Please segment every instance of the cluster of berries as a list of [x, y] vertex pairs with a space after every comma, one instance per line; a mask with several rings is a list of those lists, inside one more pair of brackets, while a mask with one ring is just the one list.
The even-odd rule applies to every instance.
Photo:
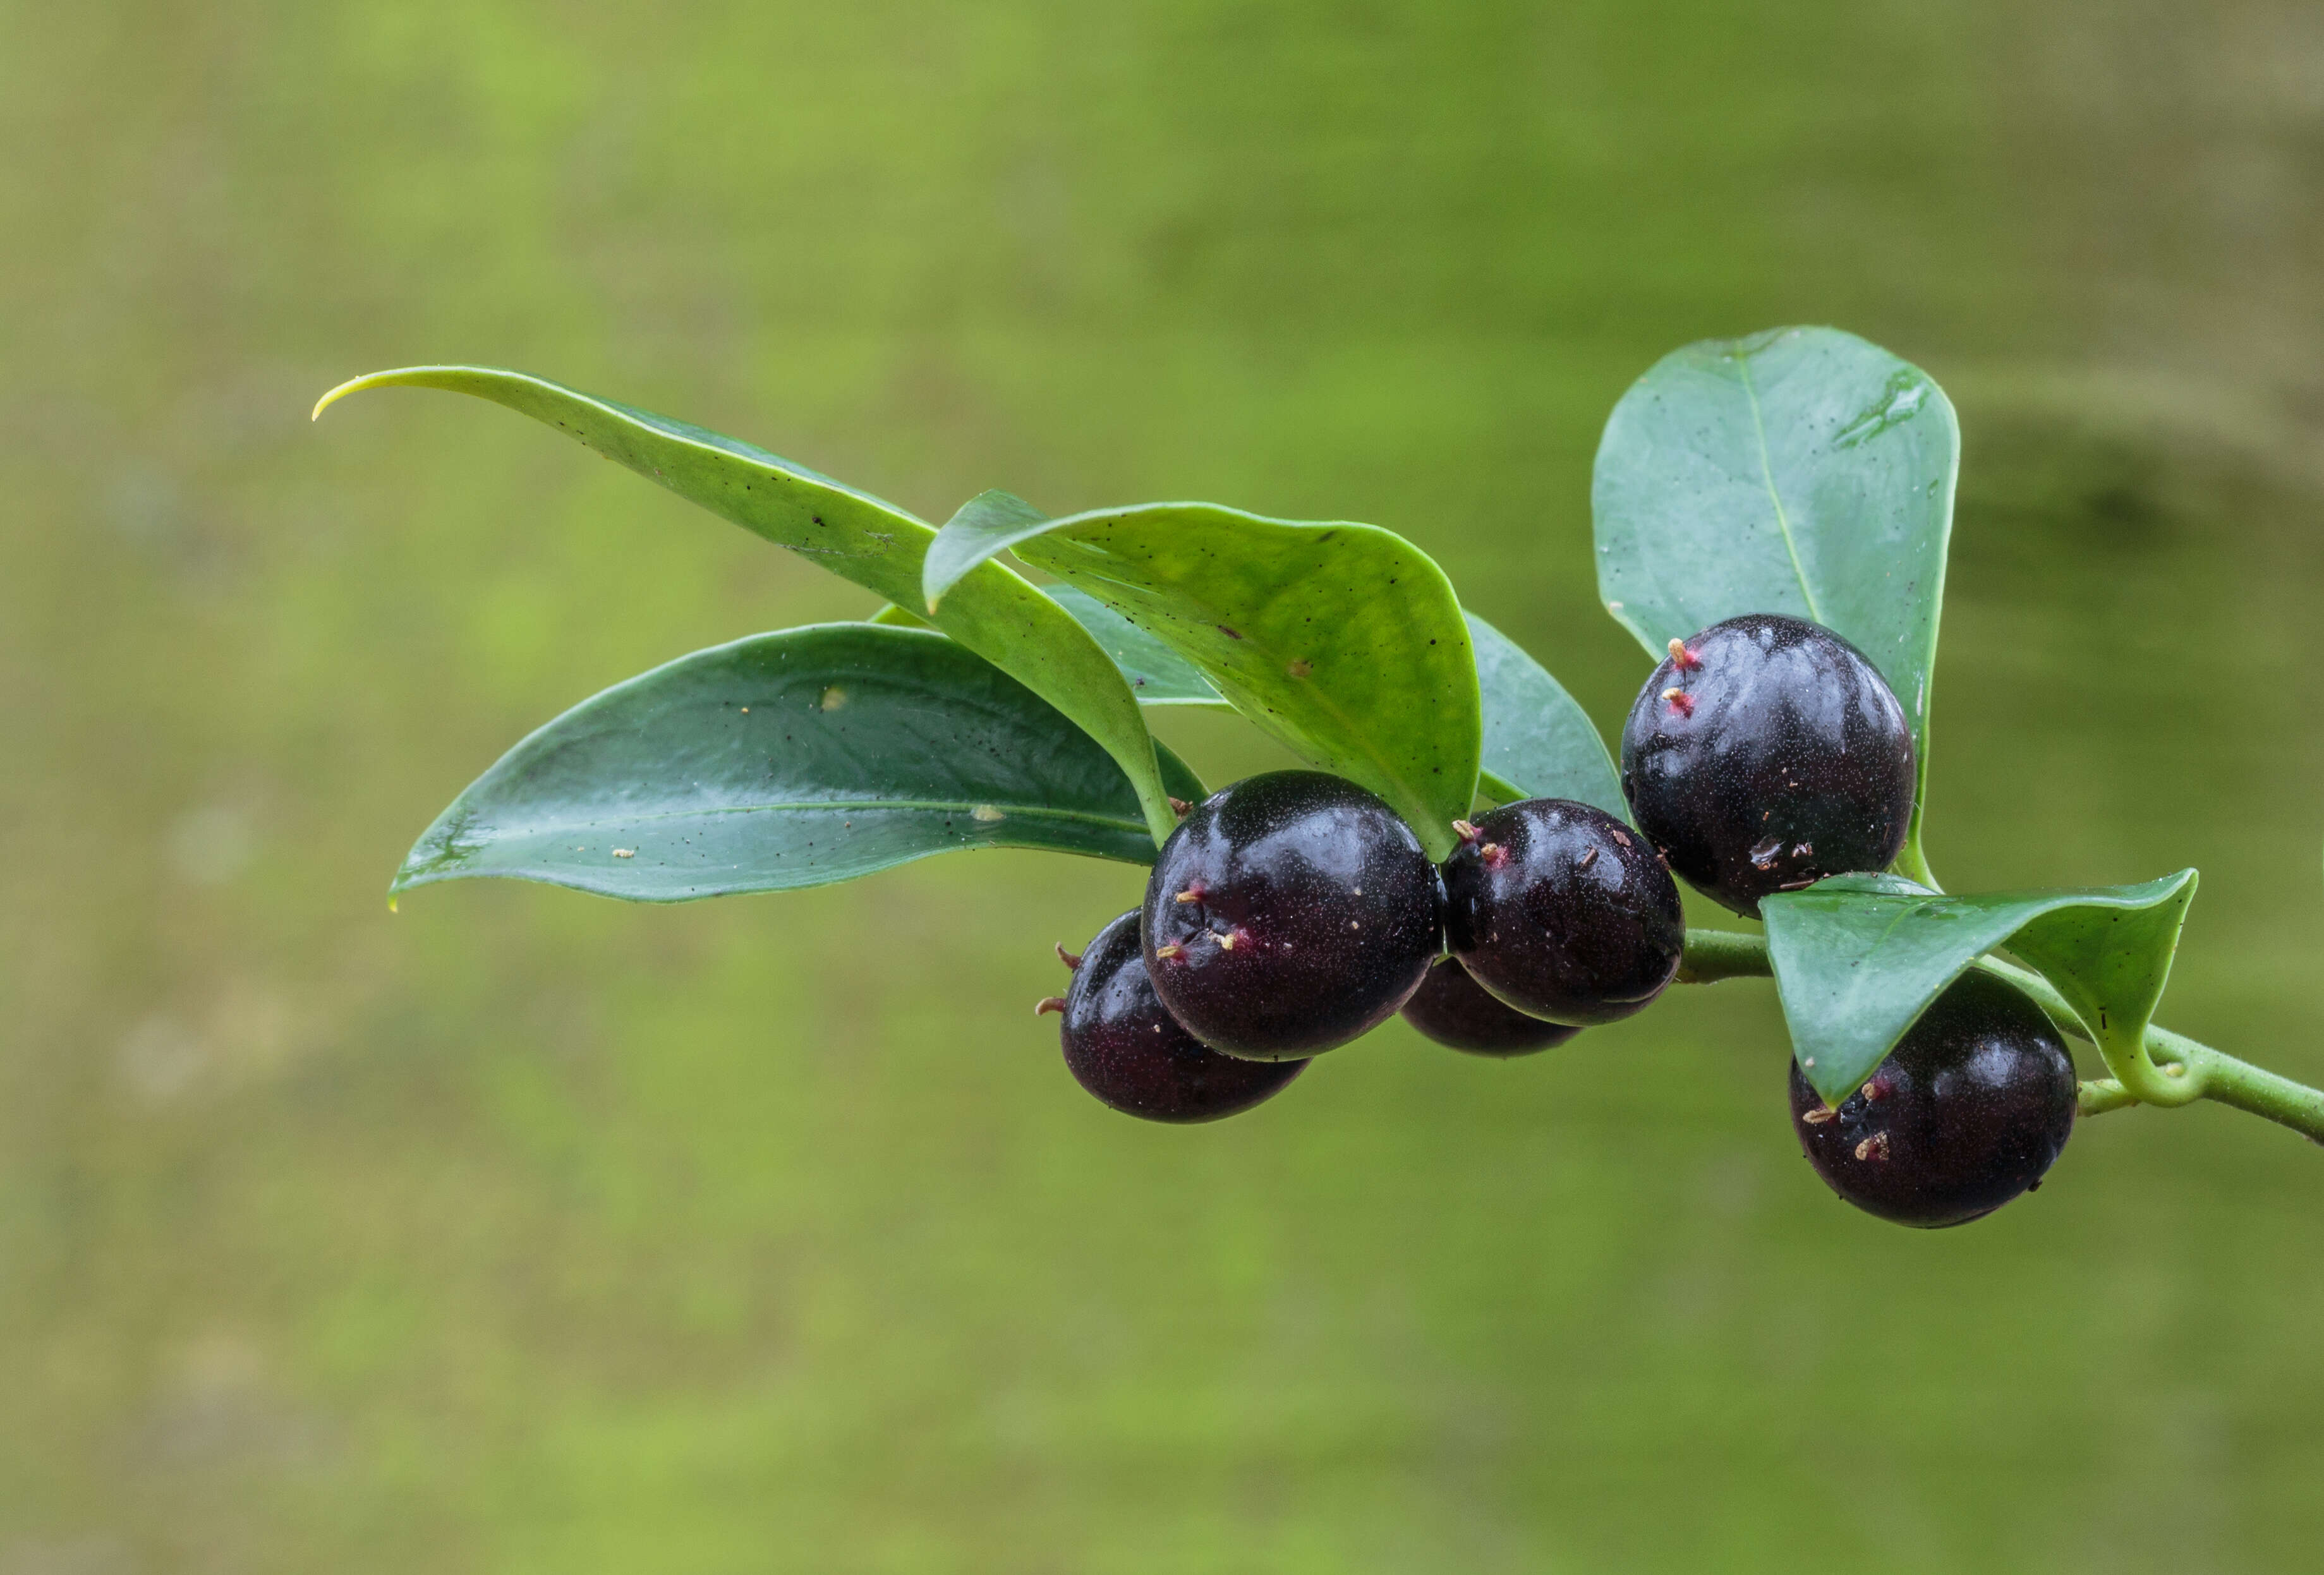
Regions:
[[[1913, 735], [1895, 697], [1870, 661], [1829, 630], [1790, 617], [1760, 613], [1726, 621], [1672, 647], [1632, 707], [1621, 741], [1621, 785], [1637, 828], [1574, 800], [1526, 799], [1457, 825], [1461, 845], [1440, 868], [1387, 804], [1357, 785], [1321, 772], [1280, 771], [1238, 781], [1193, 808], [1161, 850], [1141, 907], [1114, 919], [1079, 956], [1058, 950], [1074, 975], [1066, 995], [1040, 1004], [1061, 1014], [1064, 1058], [1081, 1084], [1111, 1108], [1159, 1122], [1213, 1120], [1260, 1103], [1296, 1077], [1312, 1057], [1364, 1034], [1399, 1010], [1425, 1036], [1459, 1050], [1499, 1057], [1538, 1052], [1643, 1009], [1677, 974], [1685, 936], [1676, 876], [1733, 912], [1757, 917], [1762, 898], [1837, 873], [1886, 869], [1904, 843], [1916, 786]], [[1871, 1212], [1908, 1224], [1940, 1227], [1979, 1217], [2036, 1184], [2069, 1137], [2076, 1110], [2074, 1068], [2054, 1028], [2032, 1000], [1987, 975], [1970, 973], [1938, 999], [1858, 1092], [1831, 1110], [1792, 1067], [1791, 1105], [1803, 1152], [1836, 1193]]]

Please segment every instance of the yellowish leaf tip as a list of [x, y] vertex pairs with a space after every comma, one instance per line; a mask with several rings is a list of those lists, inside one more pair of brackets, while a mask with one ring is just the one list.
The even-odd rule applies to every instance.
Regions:
[[399, 898], [392, 894], [388, 900], [388, 911], [392, 914], [399, 912]]
[[318, 401], [310, 414], [310, 420], [318, 420], [325, 410], [349, 393], [393, 382], [407, 373], [429, 370], [426, 368], [399, 368], [365, 374], [347, 381], [328, 391]]

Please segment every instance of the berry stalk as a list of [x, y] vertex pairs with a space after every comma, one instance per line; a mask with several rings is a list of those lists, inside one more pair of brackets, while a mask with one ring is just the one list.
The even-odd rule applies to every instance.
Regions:
[[[2144, 1038], [2148, 1057], [2168, 1076], [2194, 1079], [2197, 1095], [2283, 1125], [2324, 1145], [2324, 1093], [2158, 1026], [2149, 1026]], [[1737, 931], [1689, 929], [1677, 980], [1681, 983], [1710, 983], [1730, 978], [1773, 976], [1764, 937]], [[1979, 959], [1976, 966], [2012, 983], [2036, 1000], [2062, 1031], [2087, 1042], [2096, 1042], [2066, 1002], [2041, 975], [1991, 957]], [[2112, 1078], [2081, 1082], [2079, 1093], [2081, 1114], [2092, 1116], [2141, 1102]]]

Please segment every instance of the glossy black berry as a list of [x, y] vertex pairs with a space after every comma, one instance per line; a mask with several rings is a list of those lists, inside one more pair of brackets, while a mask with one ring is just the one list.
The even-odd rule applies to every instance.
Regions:
[[1108, 924], [1076, 962], [1072, 983], [1063, 999], [1042, 1002], [1042, 1009], [1062, 1010], [1060, 1037], [1065, 1064], [1084, 1088], [1113, 1110], [1149, 1120], [1185, 1124], [1219, 1119], [1248, 1109], [1272, 1096], [1305, 1070], [1304, 1061], [1259, 1062], [1227, 1056], [1205, 1047], [1168, 1015], [1150, 984], [1139, 944], [1139, 914], [1133, 910]]
[[1221, 790], [1189, 812], [1161, 850], [1148, 888], [1141, 929], [1147, 965], [1167, 1009], [1204, 1043], [1229, 1054], [1259, 1059], [1299, 1058], [1341, 1045], [1376, 1026], [1400, 1008], [1442, 949], [1442, 882], [1415, 834], [1379, 798], [1349, 781], [1315, 771], [1283, 771], [1250, 778]]
[[1463, 843], [1444, 865], [1447, 945], [1478, 983], [1496, 998], [1528, 1015], [1577, 1027], [1610, 1023], [1637, 1012], [1656, 997], [1675, 973], [1683, 946], [1684, 925], [1679, 893], [1667, 869], [1643, 836], [1594, 806], [1566, 799], [1530, 799], [1501, 807], [1462, 829]]
[[1795, 1061], [1790, 1070], [1793, 1119], [1803, 1152], [1828, 1184], [1845, 1200], [1884, 1219], [1918, 1227], [1943, 1227], [1978, 1219], [2038, 1184], [2070, 1138], [2078, 1110], [2074, 1065], [2052, 1025], [2028, 997], [1987, 974], [1971, 971], [1941, 993], [1859, 1091], [1831, 1110], [1810, 1086]]
[[1498, 1057], [1522, 1055], [1561, 1045], [1582, 1031], [1578, 1027], [1552, 1023], [1520, 1012], [1494, 998], [1474, 981], [1456, 959], [1446, 955], [1431, 965], [1420, 987], [1402, 1007], [1402, 1015], [1416, 1029], [1437, 1043], [1468, 1053]]
[[1638, 825], [1665, 854], [1673, 870], [1711, 898], [1738, 913], [1757, 917], [1761, 898], [1837, 873], [1885, 870], [1904, 845], [1915, 793], [1915, 751], [1904, 714], [1880, 673], [1854, 646], [1818, 625], [1779, 614], [1750, 614], [1715, 624], [1674, 648], [1644, 686], [1629, 714], [1621, 743], [1621, 783]]

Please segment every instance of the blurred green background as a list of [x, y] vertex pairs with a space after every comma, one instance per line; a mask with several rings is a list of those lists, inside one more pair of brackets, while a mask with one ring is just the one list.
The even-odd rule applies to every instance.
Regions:
[[[655, 910], [491, 882], [383, 898], [410, 838], [522, 732], [613, 679], [742, 632], [871, 612], [867, 597], [502, 410], [433, 394], [380, 393], [307, 423], [314, 396], [355, 372], [433, 359], [510, 364], [742, 435], [934, 517], [995, 484], [1057, 510], [1175, 496], [1402, 530], [1611, 726], [1647, 664], [1594, 602], [1586, 485], [1600, 423], [1629, 379], [1681, 342], [1795, 321], [1842, 324], [1930, 368], [1956, 397], [1967, 447], [1935, 711], [1932, 854], [1956, 889], [2205, 874], [2165, 1020], [2311, 1081], [2324, 1078], [2313, 989], [2324, 941], [2324, 740], [2311, 660], [2324, 576], [2324, 23], [2305, 0], [2161, 4], [905, 4], [0, 0], [0, 1575], [226, 1571], [2313, 1570], [2324, 1529], [2324, 1154], [2215, 1106], [2089, 1123], [2041, 1195], [1965, 1231], [1904, 1233], [1839, 1205], [1800, 1162], [1782, 1110], [1785, 1041], [1763, 982], [1697, 990], [1535, 1063], [1487, 1064], [1385, 1028], [1249, 1119], [1191, 1131], [1145, 1128], [1081, 1096], [1027, 1007], [1059, 981], [1050, 953], [1133, 902], [1138, 870], [1015, 853], [939, 861], [827, 891]], [[1215, 781], [1275, 759], [1229, 724], [1169, 726]]]

